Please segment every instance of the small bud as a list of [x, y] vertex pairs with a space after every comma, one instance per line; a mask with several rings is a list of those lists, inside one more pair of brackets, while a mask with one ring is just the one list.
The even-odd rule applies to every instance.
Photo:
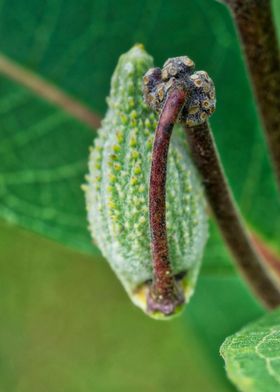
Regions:
[[[168, 92], [174, 87], [179, 86], [187, 91], [187, 98], [179, 119], [180, 122], [189, 126], [194, 126], [199, 125], [206, 121], [208, 117], [212, 115], [215, 110], [216, 105], [215, 88], [213, 82], [205, 71], [198, 71], [194, 72], [195, 63], [186, 56], [170, 58], [165, 62], [161, 72], [159, 68], [153, 68], [146, 73], [143, 78], [144, 82], [143, 92], [145, 101], [154, 111], [159, 112], [161, 111], [165, 102]], [[154, 76], [155, 69], [157, 70], [157, 79]]]

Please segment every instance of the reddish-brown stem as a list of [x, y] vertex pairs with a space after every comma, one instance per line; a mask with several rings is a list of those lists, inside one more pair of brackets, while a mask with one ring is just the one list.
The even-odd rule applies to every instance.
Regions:
[[259, 109], [261, 113], [264, 127], [280, 187], [280, 86], [280, 57], [277, 37], [272, 14], [270, 0], [224, 0], [231, 10], [237, 28], [241, 39], [248, 67], [255, 93]]
[[184, 294], [177, 283], [174, 277], [168, 254], [168, 248], [166, 224], [166, 180], [167, 162], [170, 140], [173, 128], [179, 114], [185, 101], [186, 93], [183, 89], [176, 88], [169, 93], [160, 115], [156, 131], [155, 136], [152, 154], [152, 159], [150, 179], [149, 202], [150, 225], [151, 235], [151, 246], [153, 266], [153, 281], [148, 296], [147, 301], [148, 311], [153, 312], [159, 312], [168, 315], [176, 312], [176, 309], [184, 303]]
[[251, 231], [250, 234], [251, 239], [259, 254], [261, 254], [263, 258], [266, 262], [266, 264], [277, 278], [277, 282], [279, 282], [280, 280], [280, 260], [279, 255], [274, 252], [259, 236], [255, 233]]
[[[270, 263], [259, 255], [251, 240], [243, 223], [237, 207], [234, 201], [225, 177], [209, 124], [206, 121], [204, 124], [193, 127], [185, 127], [188, 141], [192, 157], [201, 176], [204, 185], [207, 198], [222, 234], [233, 255], [238, 267], [249, 283], [254, 292], [264, 304], [267, 308], [274, 308], [280, 304], [280, 290], [274, 280], [275, 276], [270, 272], [269, 267]], [[265, 256], [264, 251], [261, 256]]]

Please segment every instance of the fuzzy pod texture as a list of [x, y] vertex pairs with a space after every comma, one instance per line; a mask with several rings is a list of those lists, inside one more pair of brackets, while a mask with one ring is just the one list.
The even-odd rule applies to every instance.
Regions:
[[[146, 312], [147, 306], [147, 290], [153, 279], [149, 222], [148, 199], [152, 148], [157, 121], [157, 117], [145, 103], [142, 94], [142, 77], [153, 64], [153, 59], [145, 51], [141, 45], [137, 45], [120, 57], [112, 78], [110, 95], [108, 99], [108, 110], [90, 152], [89, 163], [89, 173], [85, 190], [89, 226], [92, 237], [115, 272], [133, 302]], [[169, 253], [173, 273], [183, 284], [187, 303], [194, 289], [208, 232], [207, 217], [203, 192], [193, 165], [188, 155], [185, 137], [181, 128], [176, 128], [172, 137], [168, 159], [166, 194], [166, 213]]]

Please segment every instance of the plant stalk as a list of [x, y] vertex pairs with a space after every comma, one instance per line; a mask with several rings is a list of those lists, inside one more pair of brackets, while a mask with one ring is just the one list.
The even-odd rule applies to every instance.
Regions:
[[166, 222], [166, 184], [167, 162], [170, 139], [174, 125], [181, 110], [186, 98], [186, 92], [180, 88], [174, 88], [168, 95], [165, 103], [160, 115], [156, 130], [152, 154], [149, 195], [149, 212], [151, 236], [151, 246], [153, 266], [153, 281], [149, 291], [147, 304], [149, 312], [154, 312], [158, 311], [167, 315], [174, 313], [178, 307], [184, 303], [184, 294], [175, 279], [174, 276], [168, 254], [168, 248]]
[[[280, 290], [274, 281], [275, 277], [269, 270], [269, 262], [259, 254], [248, 234], [232, 195], [224, 174], [222, 166], [209, 124], [206, 122], [201, 125], [190, 127], [185, 126], [188, 141], [192, 157], [202, 179], [205, 189], [207, 198], [222, 234], [232, 253], [239, 269], [248, 282], [255, 293], [267, 308], [273, 308], [280, 305]], [[261, 255], [265, 256], [264, 251]]]
[[272, 15], [271, 4], [270, 0], [224, 0], [230, 9], [241, 39], [242, 44], [257, 102], [260, 111], [267, 140], [276, 172], [279, 188], [280, 186], [280, 87], [280, 57], [277, 37]]

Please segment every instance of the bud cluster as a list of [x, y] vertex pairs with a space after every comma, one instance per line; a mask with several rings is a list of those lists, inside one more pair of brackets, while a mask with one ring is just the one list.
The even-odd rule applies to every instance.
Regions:
[[143, 88], [144, 98], [147, 104], [156, 112], [160, 112], [162, 109], [169, 91], [175, 87], [183, 88], [187, 93], [187, 98], [180, 115], [179, 121], [190, 127], [204, 123], [215, 110], [216, 103], [215, 88], [212, 80], [205, 71], [194, 71], [195, 65], [193, 61], [188, 56], [182, 56], [169, 59], [164, 63], [162, 70], [159, 68], [152, 68], [147, 71], [143, 78]]

